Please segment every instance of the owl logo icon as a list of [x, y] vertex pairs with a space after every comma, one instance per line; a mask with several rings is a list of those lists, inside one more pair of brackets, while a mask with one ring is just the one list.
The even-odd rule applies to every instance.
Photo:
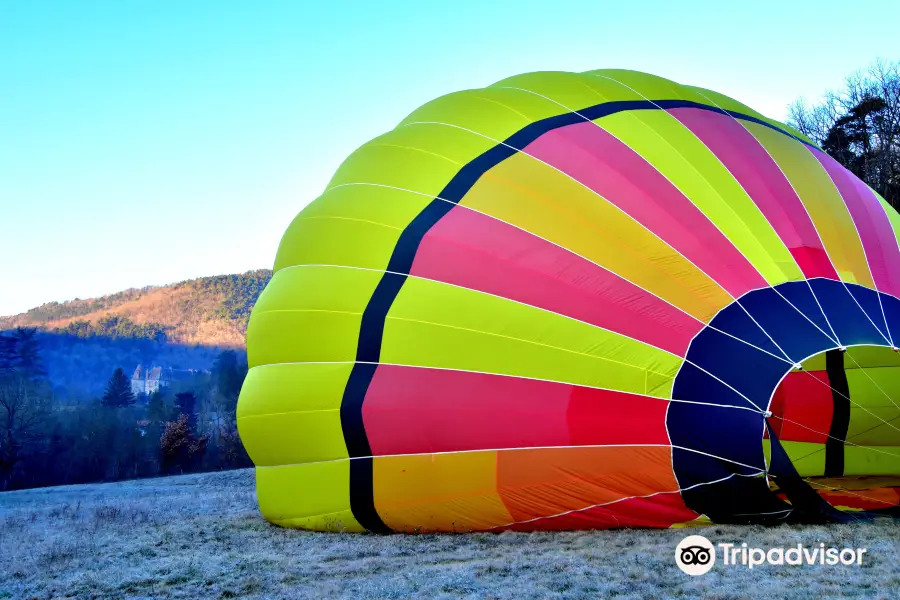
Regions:
[[677, 566], [684, 572], [689, 575], [694, 576], [705, 574], [712, 568], [715, 563], [715, 549], [713, 543], [703, 536], [697, 535], [692, 535], [683, 539], [676, 547], [675, 556]]

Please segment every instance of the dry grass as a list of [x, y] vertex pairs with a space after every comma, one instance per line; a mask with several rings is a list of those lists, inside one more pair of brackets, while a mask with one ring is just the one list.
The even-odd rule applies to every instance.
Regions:
[[566, 533], [389, 536], [309, 533], [269, 526], [256, 511], [252, 470], [109, 484], [62, 487], [0, 494], [0, 598], [305, 598], [309, 597], [442, 598], [661, 598], [680, 597], [741, 598], [760, 597], [775, 598], [900, 597], [899, 526], [893, 522], [850, 526], [764, 528], [719, 526], [696, 530], [716, 542], [742, 542], [765, 547], [802, 543], [869, 548], [863, 567], [791, 567], [731, 568], [718, 565], [708, 574], [693, 579], [674, 567], [674, 547], [687, 532], [634, 530]]

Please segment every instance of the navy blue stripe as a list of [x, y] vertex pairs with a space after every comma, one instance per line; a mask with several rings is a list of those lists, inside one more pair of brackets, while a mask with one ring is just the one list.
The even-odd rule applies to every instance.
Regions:
[[850, 392], [844, 364], [844, 352], [840, 350], [826, 351], [826, 371], [832, 391], [833, 409], [833, 414], [828, 437], [825, 444], [825, 460], [824, 477], [839, 477], [844, 475], [844, 443], [849, 429], [850, 413]]
[[759, 123], [801, 141], [794, 136], [754, 117], [694, 102], [679, 100], [635, 100], [602, 103], [574, 112], [557, 115], [530, 124], [477, 157], [462, 168], [445, 187], [410, 223], [400, 235], [386, 270], [363, 313], [357, 351], [357, 361], [352, 370], [342, 398], [341, 421], [349, 456], [358, 459], [351, 461], [350, 490], [351, 508], [355, 517], [364, 528], [377, 532], [390, 532], [375, 510], [372, 486], [372, 460], [358, 460], [372, 455], [365, 431], [362, 415], [363, 402], [375, 371], [375, 363], [379, 362], [386, 317], [406, 279], [422, 240], [431, 228], [452, 209], [487, 171], [523, 149], [542, 135], [552, 130], [630, 110], [655, 110], [677, 108], [694, 108], [727, 114], [736, 118]]
[[340, 412], [342, 429], [349, 456], [355, 459], [350, 461], [349, 486], [350, 508], [357, 521], [367, 530], [377, 533], [390, 533], [391, 531], [382, 520], [375, 509], [373, 481], [374, 477], [370, 446], [365, 431], [362, 414], [362, 403], [376, 368], [376, 364], [357, 362], [353, 368], [344, 392]]
[[385, 524], [375, 509], [374, 498], [374, 462], [372, 457], [362, 457], [350, 461], [350, 474], [351, 490], [350, 499], [351, 511], [358, 522], [368, 530], [374, 533], [385, 534], [392, 533], [391, 529]]

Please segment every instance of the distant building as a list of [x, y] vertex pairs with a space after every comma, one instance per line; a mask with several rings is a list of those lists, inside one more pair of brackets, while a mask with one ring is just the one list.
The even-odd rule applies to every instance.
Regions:
[[164, 368], [159, 366], [149, 368], [145, 368], [140, 364], [138, 364], [131, 379], [131, 390], [135, 395], [144, 394], [148, 396], [161, 389], [169, 386], [176, 381], [183, 381], [199, 374], [208, 374], [209, 370], [185, 369], [173, 369], [169, 367]]
[[142, 394], [149, 395], [171, 384], [171, 379], [165, 376], [162, 367], [145, 368], [139, 364], [136, 368], [131, 379], [131, 390], [135, 395]]

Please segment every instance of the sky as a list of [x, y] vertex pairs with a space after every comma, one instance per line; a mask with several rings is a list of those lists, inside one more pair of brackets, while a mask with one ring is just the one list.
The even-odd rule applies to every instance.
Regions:
[[582, 71], [599, 68], [631, 68], [726, 93], [772, 118], [785, 119], [787, 106], [800, 96], [813, 100], [877, 58], [900, 59], [900, 37], [865, 33], [872, 22], [900, 23], [900, 2], [856, 0], [850, 13], [845, 3], [814, 0], [741, 3], [644, 0], [640, 2], [491, 0], [420, 1], [378, 0], [202, 1], [150, 0], [11, 0], [0, 3], [0, 315], [14, 314], [46, 302], [98, 296], [126, 289], [272, 266], [280, 238], [293, 216], [320, 193], [344, 158], [368, 140], [392, 128], [417, 107], [445, 93], [484, 86], [514, 74], [542, 70]]

